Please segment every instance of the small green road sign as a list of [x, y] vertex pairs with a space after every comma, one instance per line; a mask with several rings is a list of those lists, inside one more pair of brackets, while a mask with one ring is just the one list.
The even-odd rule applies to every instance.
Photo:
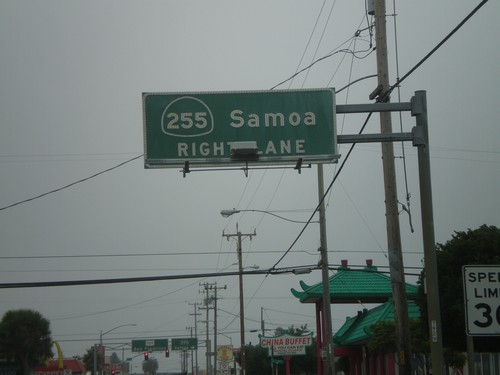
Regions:
[[282, 365], [284, 364], [284, 360], [280, 359], [272, 359], [272, 364], [277, 365]]
[[172, 341], [172, 350], [193, 350], [197, 349], [197, 338], [173, 338]]
[[163, 351], [168, 349], [168, 339], [148, 339], [144, 340], [132, 340], [132, 352], [142, 352], [159, 351]]
[[145, 168], [179, 167], [188, 164], [202, 166], [219, 166], [223, 164], [243, 164], [247, 163], [276, 164], [319, 163], [333, 162], [338, 159], [335, 125], [335, 93], [333, 89], [306, 89], [300, 90], [182, 93], [143, 93], [143, 104]]

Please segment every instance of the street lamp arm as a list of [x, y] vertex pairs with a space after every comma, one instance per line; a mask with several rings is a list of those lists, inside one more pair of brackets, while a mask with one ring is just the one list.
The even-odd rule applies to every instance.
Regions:
[[[102, 330], [100, 331], [99, 344], [100, 349], [102, 350], [103, 346], [103, 336], [108, 333], [116, 329], [126, 326], [136, 326], [136, 324], [123, 324], [118, 326], [117, 326], [103, 333]], [[94, 347], [94, 375], [97, 374], [97, 353]], [[104, 358], [101, 358], [100, 361], [102, 361], [102, 365], [104, 365]]]
[[303, 221], [293, 220], [276, 214], [270, 211], [260, 210], [255, 209], [239, 210], [234, 209], [232, 210], [221, 210], [221, 215], [226, 218], [234, 214], [242, 212], [255, 212], [267, 214], [278, 218], [287, 221], [295, 223], [306, 224], [310, 222], [317, 222], [313, 221]]
[[110, 332], [116, 329], [127, 326], [136, 326], [136, 324], [122, 324], [124, 325], [120, 325], [113, 328], [103, 333], [101, 333], [101, 337]]

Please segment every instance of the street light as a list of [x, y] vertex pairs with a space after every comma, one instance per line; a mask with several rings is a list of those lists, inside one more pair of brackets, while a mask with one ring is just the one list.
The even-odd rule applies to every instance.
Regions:
[[305, 224], [310, 223], [318, 223], [318, 221], [302, 221], [294, 220], [278, 215], [273, 212], [269, 211], [252, 209], [236, 210], [238, 209], [228, 209], [226, 210], [221, 210], [220, 214], [224, 217], [227, 218], [234, 214], [240, 213], [243, 212], [254, 212], [268, 214], [276, 217], [283, 220], [295, 223]]
[[[325, 353], [325, 371], [326, 375], [331, 375], [334, 371], [333, 336], [329, 286], [329, 280], [328, 257], [327, 249], [326, 228], [325, 206], [324, 197], [323, 168], [322, 164], [318, 164], [318, 189], [319, 203], [317, 211], [319, 212], [319, 221], [313, 221], [320, 224], [320, 248], [322, 276], [322, 285], [323, 289], [322, 296], [323, 307], [324, 337], [323, 349]], [[271, 215], [287, 221], [306, 224], [314, 222], [312, 221], [302, 222], [289, 219], [275, 214], [269, 211], [259, 210], [222, 210], [220, 214], [224, 217], [228, 217], [236, 213], [248, 211], [251, 212], [258, 212]]]
[[[243, 270], [248, 269], [252, 269], [257, 270], [261, 267], [255, 264], [251, 266], [249, 266], [243, 267]], [[236, 262], [222, 269], [221, 272], [233, 266], [238, 265], [238, 262]]]
[[[103, 346], [102, 337], [108, 333], [119, 328], [127, 326], [136, 326], [136, 324], [124, 324], [117, 326], [103, 333], [101, 329], [100, 334], [99, 346], [101, 351], [103, 355], [102, 361], [103, 361], [102, 365], [104, 365], [104, 355]], [[95, 347], [94, 350], [94, 373], [97, 373], [97, 357]]]

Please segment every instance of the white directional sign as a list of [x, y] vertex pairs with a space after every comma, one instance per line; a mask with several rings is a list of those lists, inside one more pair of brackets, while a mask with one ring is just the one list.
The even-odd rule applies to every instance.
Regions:
[[468, 265], [463, 267], [464, 293], [466, 312], [466, 326], [468, 335], [500, 335], [500, 265]]

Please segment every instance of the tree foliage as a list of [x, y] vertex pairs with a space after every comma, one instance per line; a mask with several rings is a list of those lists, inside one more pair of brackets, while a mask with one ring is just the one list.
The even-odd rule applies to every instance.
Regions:
[[445, 349], [443, 354], [445, 362], [448, 366], [454, 369], [456, 369], [463, 368], [467, 362], [467, 356], [463, 353], [459, 351], [453, 350], [448, 348], [446, 349]]
[[146, 361], [143, 361], [142, 363], [142, 367], [144, 374], [149, 375], [154, 375], [157, 371], [159, 366], [158, 364], [158, 360], [155, 358], [150, 358]]
[[111, 355], [109, 360], [110, 364], [116, 364], [121, 363], [121, 359], [119, 357], [116, 352], [113, 352]]
[[306, 354], [304, 355], [296, 356], [292, 357], [291, 365], [291, 369], [292, 373], [309, 374], [317, 374], [317, 357], [316, 338], [313, 337], [311, 346], [306, 347]]
[[309, 331], [308, 327], [307, 329], [307, 324], [306, 324], [299, 327], [296, 327], [293, 325], [285, 329], [281, 327], [277, 327], [275, 330], [275, 336], [279, 336], [281, 335], [288, 334], [294, 336], [301, 336], [307, 334]]
[[[462, 265], [477, 265], [500, 264], [500, 229], [494, 226], [483, 225], [477, 229], [457, 232], [444, 244], [436, 244], [436, 256], [438, 271], [439, 294], [441, 311], [443, 346], [454, 351], [466, 351], [466, 343], [465, 310], [464, 301], [462, 271]], [[419, 284], [418, 301], [421, 311], [422, 330], [428, 332], [427, 302], [424, 292], [424, 273], [422, 273]], [[500, 337], [475, 337], [474, 342], [476, 351], [487, 351], [494, 347], [500, 347]]]
[[102, 370], [103, 357], [101, 352], [98, 349], [97, 351], [95, 346], [93, 346], [87, 350], [86, 354], [83, 357], [83, 362], [86, 369], [91, 372], [94, 373], [94, 351], [96, 351], [97, 370], [100, 371]]
[[52, 357], [50, 323], [39, 312], [22, 308], [21, 310], [11, 310], [5, 313], [0, 323], [0, 356], [16, 363], [25, 375], [30, 374], [33, 368], [37, 365], [41, 364], [47, 359]]
[[[368, 344], [369, 351], [374, 352], [384, 352], [382, 353], [396, 352], [397, 350], [396, 329], [394, 321], [382, 321], [375, 324], [371, 327], [373, 333], [373, 337]], [[422, 332], [420, 320], [411, 319], [410, 322], [410, 331], [412, 351], [415, 353], [425, 354], [429, 352], [429, 347], [427, 337]]]
[[247, 375], [271, 374], [271, 361], [269, 356], [268, 358], [268, 350], [264, 348], [260, 346], [246, 346], [245, 350], [246, 356], [246, 361]]
[[396, 352], [397, 348], [395, 328], [395, 323], [388, 321], [382, 321], [375, 324], [371, 327], [373, 334], [372, 338], [368, 344], [368, 349], [372, 352], [384, 352], [382, 353]]
[[[272, 369], [271, 361], [272, 359], [269, 355], [268, 349], [263, 348], [260, 346], [245, 346], [247, 375], [254, 375], [267, 374], [271, 373]], [[317, 374], [316, 345], [316, 341], [314, 337], [313, 339], [312, 345], [306, 348], [306, 355], [291, 356], [290, 364], [291, 373], [312, 374]], [[295, 327], [293, 325], [287, 329], [281, 327], [275, 328], [274, 336], [280, 336], [286, 334], [296, 336], [302, 336], [308, 333], [307, 325], [303, 325], [299, 327]], [[283, 365], [276, 365], [281, 368], [280, 373], [284, 372]], [[236, 359], [241, 365], [240, 359], [237, 355]], [[275, 357], [275, 359], [284, 359], [281, 357]]]

